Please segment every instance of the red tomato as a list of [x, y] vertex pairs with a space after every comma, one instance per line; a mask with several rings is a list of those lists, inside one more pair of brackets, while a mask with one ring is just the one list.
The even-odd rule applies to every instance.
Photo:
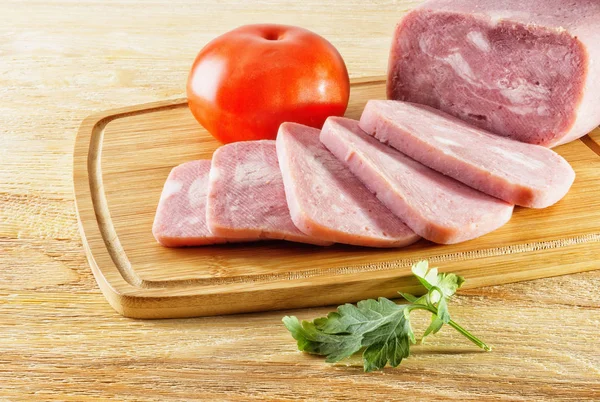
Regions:
[[342, 116], [347, 107], [349, 96], [349, 77], [344, 61], [334, 46], [322, 37], [303, 28], [280, 25], [267, 24], [243, 26], [218, 37], [206, 45], [197, 56], [188, 79], [187, 92], [190, 110], [197, 120], [215, 137], [223, 143], [247, 140], [274, 139], [282, 122], [295, 122], [321, 128], [326, 118], [333, 115]]

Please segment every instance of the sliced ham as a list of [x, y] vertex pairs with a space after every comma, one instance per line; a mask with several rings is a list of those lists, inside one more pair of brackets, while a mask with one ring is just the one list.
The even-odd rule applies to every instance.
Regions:
[[405, 154], [431, 168], [483, 192], [511, 203], [526, 207], [545, 208], [557, 202], [568, 192], [576, 176], [569, 163], [552, 150], [536, 145], [524, 143], [498, 136], [472, 126], [445, 113], [427, 106], [397, 101], [377, 101], [368, 101], [360, 121], [360, 126], [364, 131]]
[[206, 204], [209, 172], [211, 164], [211, 160], [200, 160], [182, 164], [172, 169], [165, 183], [158, 206], [152, 230], [155, 238], [162, 246], [171, 247], [196, 246], [228, 242], [225, 238], [213, 235], [209, 230], [206, 223]]
[[394, 214], [400, 218], [417, 234], [433, 242], [444, 244], [456, 243], [476, 238], [503, 226], [512, 217], [513, 205], [475, 190], [455, 180], [435, 171], [383, 144], [360, 129], [357, 121], [343, 118], [331, 117], [326, 122], [320, 136], [321, 142], [359, 178]]
[[388, 98], [425, 104], [444, 111], [481, 128], [521, 141], [551, 147], [571, 141], [585, 135], [600, 124], [600, 6], [600, 0], [575, 0], [567, 2], [560, 0], [431, 0], [406, 15], [396, 29], [389, 58]]
[[288, 206], [294, 223], [301, 231], [309, 235], [334, 242], [361, 246], [378, 247], [401, 247], [415, 242], [420, 238], [388, 209], [332, 154], [322, 145], [319, 139], [320, 130], [295, 123], [284, 123], [280, 127], [276, 142], [279, 164], [282, 172]]
[[281, 171], [278, 164], [275, 141], [264, 140], [232, 143], [221, 147], [214, 153], [210, 173], [206, 216], [209, 229], [214, 235], [230, 238], [241, 238], [274, 239], [321, 245], [328, 245], [332, 243], [303, 233], [293, 224], [287, 204]]

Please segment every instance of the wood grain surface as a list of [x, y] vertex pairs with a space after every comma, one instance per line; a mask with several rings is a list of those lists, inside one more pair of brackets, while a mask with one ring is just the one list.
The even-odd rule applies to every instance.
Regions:
[[403, 12], [419, 2], [347, 0], [343, 2], [303, 1], [88, 1], [38, 1], [2, 0], [0, 10], [0, 400], [144, 400], [173, 401], [193, 399], [216, 400], [318, 400], [600, 400], [600, 292], [600, 271], [461, 292], [451, 309], [456, 319], [495, 347], [492, 353], [481, 353], [455, 333], [446, 329], [423, 346], [418, 346], [400, 368], [364, 375], [358, 357], [336, 366], [326, 365], [321, 358], [300, 354], [279, 321], [284, 313], [310, 319], [328, 312], [327, 308], [222, 317], [152, 321], [137, 321], [121, 317], [106, 303], [92, 276], [79, 238], [72, 191], [72, 151], [79, 121], [94, 111], [183, 96], [187, 71], [197, 50], [213, 36], [242, 23], [271, 21], [301, 25], [325, 35], [341, 50], [353, 77], [384, 74], [392, 28]]
[[[123, 315], [134, 318], [177, 318], [319, 306], [352, 302], [379, 296], [395, 298], [399, 290], [410, 292], [419, 291], [409, 266], [422, 259], [441, 265], [442, 271], [453, 272], [469, 279], [462, 288], [480, 287], [592, 270], [596, 268], [592, 258], [600, 253], [600, 178], [600, 157], [589, 144], [595, 144], [590, 137], [558, 147], [557, 151], [574, 167], [577, 178], [568, 195], [556, 204], [543, 210], [516, 208], [510, 222], [494, 232], [474, 240], [453, 245], [438, 245], [422, 240], [408, 247], [382, 250], [341, 245], [326, 247], [299, 245], [288, 242], [267, 242], [174, 249], [161, 247], [152, 236], [152, 225], [158, 201], [167, 176], [174, 166], [197, 159], [209, 159], [220, 144], [194, 120], [185, 101], [175, 99], [105, 111], [86, 118], [78, 132], [74, 154], [74, 183], [76, 203], [84, 247], [99, 286], [112, 306]], [[385, 76], [353, 79], [347, 116], [358, 120], [368, 99], [385, 99]], [[527, 269], [520, 269], [523, 262], [528, 262]]]

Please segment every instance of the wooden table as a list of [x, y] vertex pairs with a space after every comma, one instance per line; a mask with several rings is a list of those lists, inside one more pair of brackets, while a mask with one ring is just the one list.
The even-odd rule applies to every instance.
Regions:
[[[282, 312], [224, 317], [155, 321], [135, 321], [121, 317], [110, 308], [99, 291], [88, 267], [77, 228], [71, 178], [73, 141], [80, 121], [93, 111], [183, 96], [187, 72], [196, 53], [209, 39], [243, 23], [274, 22], [300, 25], [322, 34], [339, 48], [353, 77], [384, 74], [392, 29], [403, 12], [419, 2], [346, 0], [336, 5], [322, 1], [206, 1], [128, 0], [101, 2], [2, 0], [0, 10], [0, 400], [52, 400], [113, 399], [123, 400], [244, 399], [267, 400], [425, 400], [429, 399], [600, 400], [600, 291], [600, 271], [462, 292], [451, 308], [456, 319], [495, 347], [492, 353], [480, 352], [448, 328], [422, 346], [414, 347], [413, 354], [400, 368], [364, 375], [359, 357], [335, 366], [325, 364], [322, 358], [301, 354], [281, 323]], [[292, 312], [304, 319], [326, 314], [329, 307]]]

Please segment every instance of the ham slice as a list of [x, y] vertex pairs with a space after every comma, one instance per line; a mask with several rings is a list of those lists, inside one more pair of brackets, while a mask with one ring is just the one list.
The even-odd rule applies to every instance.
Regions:
[[152, 229], [154, 237], [162, 246], [171, 247], [196, 246], [223, 243], [228, 242], [225, 238], [213, 235], [209, 230], [206, 223], [206, 204], [209, 173], [211, 164], [211, 160], [200, 160], [182, 164], [172, 169], [165, 183], [160, 199]]
[[575, 0], [567, 2], [560, 0], [431, 0], [406, 15], [395, 31], [389, 61], [388, 98], [425, 104], [444, 111], [483, 129], [521, 141], [551, 147], [571, 141], [585, 135], [600, 124], [600, 6], [600, 0]]
[[401, 247], [415, 242], [420, 238], [388, 209], [332, 154], [322, 145], [319, 139], [320, 130], [295, 123], [284, 123], [280, 127], [276, 142], [279, 163], [282, 173], [287, 201], [293, 222], [301, 231], [311, 236], [335, 242], [361, 246], [378, 247]]
[[232, 143], [221, 147], [214, 153], [209, 177], [208, 196], [206, 216], [209, 229], [214, 235], [230, 238], [274, 239], [321, 245], [328, 245], [332, 243], [303, 233], [293, 224], [287, 204], [282, 176], [278, 165], [275, 141], [264, 140]]
[[390, 145], [410, 157], [437, 171], [453, 178], [471, 187], [513, 204], [527, 207], [544, 208], [556, 203], [568, 192], [575, 178], [575, 173], [567, 161], [552, 150], [536, 145], [523, 143], [498, 136], [471, 126], [460, 120], [433, 108], [427, 106], [395, 101], [377, 101], [368, 101], [360, 121], [360, 127], [369, 134], [373, 135], [382, 142]]
[[394, 214], [400, 218], [417, 234], [433, 242], [444, 244], [456, 243], [476, 238], [503, 226], [512, 217], [513, 205], [475, 190], [457, 181], [431, 169], [376, 140], [360, 129], [357, 121], [343, 118], [331, 117], [326, 122], [320, 136], [321, 142], [359, 178]]

